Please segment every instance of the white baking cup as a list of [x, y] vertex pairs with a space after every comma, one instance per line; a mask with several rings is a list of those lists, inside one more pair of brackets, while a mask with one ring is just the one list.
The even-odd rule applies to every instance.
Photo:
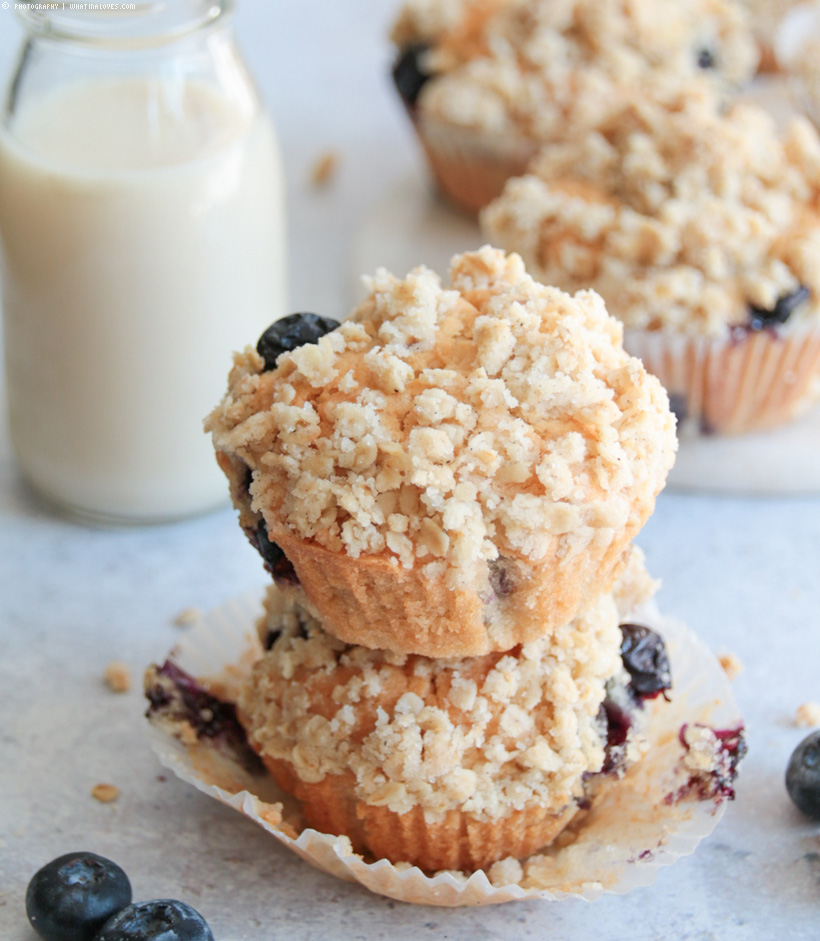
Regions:
[[[671, 703], [658, 702], [649, 726], [650, 752], [604, 792], [576, 829], [573, 842], [536, 854], [524, 863], [513, 884], [494, 885], [482, 870], [469, 875], [446, 872], [429, 877], [416, 868], [396, 866], [385, 860], [369, 863], [352, 853], [348, 839], [305, 829], [299, 832], [281, 818], [294, 820], [294, 803], [268, 776], [255, 777], [204, 740], [187, 747], [155, 726], [150, 726], [151, 743], [162, 764], [199, 790], [246, 815], [307, 862], [342, 879], [360, 883], [372, 891], [405, 902], [445, 906], [484, 905], [531, 898], [554, 900], [577, 898], [592, 901], [604, 893], [623, 894], [654, 881], [659, 869], [694, 851], [697, 844], [713, 830], [725, 811], [724, 799], [676, 802], [671, 797], [688, 783], [690, 772], [681, 766], [683, 751], [678, 734], [683, 723], [702, 723], [715, 728], [737, 728], [742, 722], [726, 676], [712, 653], [683, 623], [661, 616], [652, 603], [630, 617], [662, 633], [671, 657], [674, 688]], [[261, 597], [256, 595], [237, 598], [204, 617], [168, 655], [183, 670], [230, 697], [260, 650], [254, 623], [261, 613]]]

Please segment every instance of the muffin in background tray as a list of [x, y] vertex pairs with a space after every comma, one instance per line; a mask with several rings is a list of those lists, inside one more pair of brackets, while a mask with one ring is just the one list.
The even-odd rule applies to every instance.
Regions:
[[807, 120], [795, 119], [781, 136], [769, 114], [752, 105], [736, 105], [724, 114], [715, 110], [710, 97], [688, 93], [667, 108], [648, 101], [633, 103], [591, 134], [544, 150], [525, 176], [509, 181], [503, 195], [482, 213], [483, 232], [508, 250], [520, 252], [534, 276], [570, 291], [589, 286], [602, 295], [610, 312], [625, 324], [625, 346], [663, 381], [684, 431], [730, 434], [778, 426], [807, 410], [820, 393], [820, 139]]
[[682, 86], [699, 83], [720, 97], [750, 79], [757, 67], [757, 48], [741, 6], [730, 0], [494, 0], [412, 0], [403, 7], [391, 35], [397, 50], [394, 71], [395, 83], [412, 120], [439, 191], [455, 205], [473, 214], [500, 193], [506, 179], [521, 174], [540, 146], [593, 127], [628, 100], [649, 97], [664, 102]]

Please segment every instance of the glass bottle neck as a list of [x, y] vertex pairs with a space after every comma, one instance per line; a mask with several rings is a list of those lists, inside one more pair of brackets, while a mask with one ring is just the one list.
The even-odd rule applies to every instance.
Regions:
[[129, 2], [109, 3], [102, 0], [53, 0], [49, 2], [26, 0], [16, 8], [18, 15], [30, 36], [82, 45], [87, 48], [108, 49], [146, 49], [172, 43], [190, 35], [200, 33], [233, 13], [234, 0], [133, 0]]

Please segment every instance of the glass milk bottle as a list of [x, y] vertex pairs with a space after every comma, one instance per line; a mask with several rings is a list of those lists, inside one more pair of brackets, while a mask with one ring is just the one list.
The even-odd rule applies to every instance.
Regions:
[[146, 522], [178, 518], [219, 505], [228, 494], [201, 422], [225, 391], [232, 351], [242, 348], [284, 312], [284, 215], [280, 160], [274, 132], [232, 37], [232, 0], [172, 0], [126, 4], [114, 12], [86, 3], [84, 11], [33, 3], [19, 14], [27, 31], [19, 63], [8, 89], [0, 134], [0, 250], [5, 354], [11, 438], [21, 469], [35, 489], [58, 505], [80, 516], [115, 521]]

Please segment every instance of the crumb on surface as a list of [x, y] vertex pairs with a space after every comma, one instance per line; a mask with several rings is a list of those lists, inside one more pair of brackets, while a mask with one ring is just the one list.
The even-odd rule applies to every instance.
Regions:
[[793, 721], [795, 726], [801, 728], [806, 728], [820, 726], [820, 703], [813, 701], [802, 703], [796, 710]]
[[117, 693], [124, 693], [131, 689], [131, 676], [129, 668], [126, 664], [120, 661], [111, 661], [107, 666], [104, 673], [104, 678], [105, 682], [111, 691]]
[[202, 613], [200, 609], [194, 606], [190, 606], [181, 610], [176, 616], [173, 621], [175, 626], [183, 628], [190, 627], [202, 617]]
[[314, 187], [319, 188], [325, 187], [332, 182], [336, 175], [339, 167], [340, 159], [338, 152], [330, 150], [320, 155], [315, 161], [312, 166], [310, 174], [311, 183]]
[[719, 663], [731, 682], [744, 670], [744, 665], [740, 658], [729, 651], [718, 656]]
[[115, 801], [119, 798], [120, 794], [119, 788], [114, 785], [107, 783], [100, 783], [91, 788], [91, 796], [101, 803], [110, 803]]

